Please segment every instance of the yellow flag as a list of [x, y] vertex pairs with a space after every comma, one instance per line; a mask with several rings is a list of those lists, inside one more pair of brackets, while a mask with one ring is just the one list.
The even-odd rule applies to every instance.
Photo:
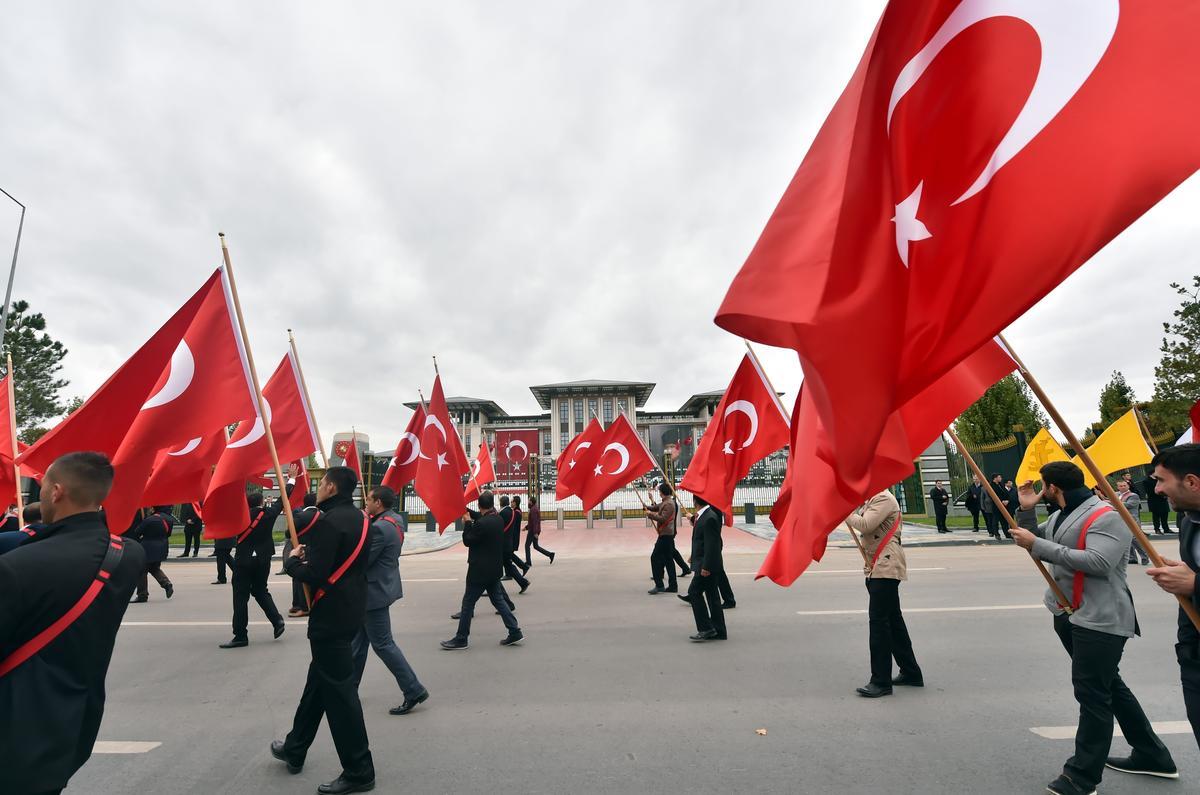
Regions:
[[[1108, 475], [1121, 470], [1148, 463], [1152, 460], [1153, 455], [1145, 440], [1135, 414], [1132, 409], [1106, 429], [1087, 450], [1103, 474]], [[1072, 462], [1077, 464], [1083, 470], [1087, 487], [1094, 487], [1096, 482], [1087, 467], [1076, 457]]]
[[1068, 461], [1069, 457], [1062, 447], [1046, 428], [1042, 428], [1029, 443], [1018, 471], [1014, 482], [1018, 486], [1027, 482], [1040, 480], [1040, 468], [1051, 461]]

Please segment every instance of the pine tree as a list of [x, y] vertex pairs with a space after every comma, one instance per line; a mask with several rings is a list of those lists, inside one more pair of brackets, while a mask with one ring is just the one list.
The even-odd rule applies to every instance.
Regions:
[[1101, 389], [1099, 400], [1100, 424], [1102, 431], [1130, 410], [1136, 403], [1135, 393], [1119, 370], [1114, 370], [1109, 382]]
[[[62, 415], [68, 407], [60, 401], [60, 392], [69, 382], [56, 376], [62, 368], [61, 362], [68, 350], [45, 332], [46, 322], [42, 314], [31, 312], [27, 301], [18, 300], [13, 303], [7, 319], [4, 347], [13, 358], [15, 410], [18, 428], [31, 428], [46, 420]], [[0, 361], [0, 371], [7, 375], [5, 362]]]
[[1000, 380], [955, 421], [955, 431], [967, 446], [975, 446], [1000, 441], [1013, 434], [1013, 425], [1023, 425], [1030, 433], [1047, 424], [1047, 418], [1036, 403], [1027, 385], [1015, 376], [1010, 375]]
[[1174, 322], [1163, 324], [1165, 336], [1162, 342], [1160, 363], [1155, 369], [1155, 391], [1148, 412], [1148, 420], [1152, 430], [1158, 432], [1169, 430], [1179, 432], [1190, 425], [1188, 414], [1193, 403], [1200, 398], [1200, 276], [1193, 276], [1191, 288], [1175, 283], [1170, 284], [1183, 299], [1180, 307], [1173, 312]]

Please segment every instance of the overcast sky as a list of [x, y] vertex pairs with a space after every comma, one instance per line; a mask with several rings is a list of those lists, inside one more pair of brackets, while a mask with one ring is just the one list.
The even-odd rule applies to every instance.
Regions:
[[[7, 16], [0, 37], [5, 124], [0, 125], [0, 185], [29, 205], [15, 291], [47, 316], [50, 331], [71, 350], [64, 363], [69, 395], [88, 395], [168, 317], [219, 262], [218, 230], [228, 235], [260, 372], [269, 373], [285, 352], [287, 327], [295, 328], [319, 423], [326, 436], [356, 424], [379, 450], [393, 445], [409, 417], [402, 404], [432, 382], [431, 354], [438, 354], [447, 392], [494, 399], [511, 414], [539, 411], [528, 385], [588, 378], [655, 381], [649, 409], [675, 409], [692, 393], [725, 387], [744, 349], [711, 322], [717, 306], [861, 54], [884, 3], [879, 0], [824, 2], [479, 2], [466, 3], [32, 3]], [[1010, 329], [1010, 339], [1076, 427], [1095, 419], [1097, 392], [1114, 367], [1123, 371], [1141, 399], [1150, 397], [1162, 328], [1177, 300], [1168, 283], [1191, 278], [1200, 246], [1200, 181], [1193, 177]], [[763, 350], [766, 367], [790, 405], [801, 375], [793, 353]], [[16, 231], [17, 209], [0, 206], [0, 262]]]

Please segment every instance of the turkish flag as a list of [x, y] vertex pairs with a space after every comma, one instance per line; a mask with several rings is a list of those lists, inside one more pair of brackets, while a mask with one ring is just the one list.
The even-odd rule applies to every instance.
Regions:
[[1115, 0], [1060, 0], [1042, 3], [893, 0], [887, 6], [864, 55], [721, 305], [715, 321], [733, 334], [798, 351], [805, 376], [805, 390], [824, 427], [821, 457], [837, 463], [836, 480], [858, 494], [865, 493], [889, 418], [1030, 307], [1200, 166], [1200, 58], [1200, 4], [1190, 0], [1126, 3]]
[[425, 413], [424, 407], [419, 404], [396, 447], [392, 458], [382, 480], [382, 485], [387, 486], [400, 493], [405, 485], [413, 481], [416, 475], [418, 461], [421, 454], [420, 435], [424, 427]]
[[78, 450], [96, 450], [110, 456], [115, 472], [113, 487], [104, 505], [110, 528], [127, 527], [135, 512], [158, 452], [208, 434], [253, 412], [254, 395], [227, 279], [219, 268], [187, 303], [129, 360], [90, 399], [23, 454], [21, 459], [44, 471], [59, 455]]
[[294, 497], [293, 504], [293, 508], [300, 507], [304, 496], [311, 492], [311, 484], [307, 467], [307, 456], [295, 461], [293, 465], [297, 468], [297, 474], [294, 488], [291, 493]]
[[421, 437], [421, 455], [418, 460], [415, 489], [434, 516], [441, 532], [466, 513], [466, 505], [463, 492], [462, 476], [470, 470], [456, 430], [450, 418], [440, 379], [437, 375], [426, 412]]
[[[255, 410], [239, 423], [221, 454], [204, 501], [205, 538], [222, 538], [234, 536], [248, 527], [249, 515], [246, 494], [246, 483], [261, 476], [273, 463], [266, 440], [264, 422]], [[289, 351], [262, 389], [268, 420], [280, 461], [303, 461], [319, 447], [315, 426], [304, 398], [295, 361]]]
[[539, 433], [535, 428], [506, 431], [497, 431], [495, 435], [495, 450], [498, 479], [508, 481], [527, 480], [529, 473], [529, 468], [538, 449]]
[[471, 476], [464, 494], [464, 500], [469, 503], [477, 500], [482, 486], [495, 482], [497, 478], [488, 447], [485, 441], [481, 443], [479, 451], [475, 459], [472, 463], [470, 472]]
[[578, 459], [604, 436], [604, 429], [597, 419], [593, 418], [581, 433], [574, 437], [557, 459], [556, 498], [561, 500], [576, 493], [581, 482], [584, 470], [578, 468]]
[[[4, 495], [9, 495], [8, 499], [15, 505], [18, 486], [13, 454], [15, 431], [13, 424], [13, 410], [10, 400], [10, 374], [0, 380], [0, 412], [5, 420], [0, 424], [0, 502], [4, 500]], [[44, 474], [34, 470], [26, 465], [21, 465], [21, 476], [40, 479]], [[28, 448], [18, 440], [16, 444], [18, 454]]]
[[748, 473], [752, 465], [789, 443], [791, 436], [788, 416], [755, 360], [745, 354], [718, 406], [680, 484], [680, 488], [700, 497], [731, 519], [734, 491], [737, 485]]
[[198, 437], [177, 448], [160, 450], [157, 455], [151, 475], [144, 488], [140, 503], [146, 506], [195, 502], [202, 500], [207, 492], [213, 471], [225, 448], [226, 438], [225, 428], [221, 428], [203, 437]]
[[359, 452], [358, 453], [356, 434], [353, 434], [349, 446], [342, 465], [351, 469], [356, 475], [360, 484], [363, 484], [363, 476]]
[[905, 479], [915, 471], [914, 462], [960, 414], [996, 382], [1015, 369], [1015, 363], [997, 342], [990, 342], [889, 417], [881, 445], [874, 457], [867, 482], [860, 492], [848, 495], [836, 489], [834, 468], [818, 454], [826, 432], [805, 384], [794, 408], [792, 424], [793, 437], [786, 489], [771, 516], [779, 532], [756, 576], [769, 578], [781, 585], [790, 585], [813, 561], [823, 557], [828, 535], [867, 498]]
[[1189, 414], [1191, 426], [1193, 442], [1200, 442], [1200, 400], [1197, 400], [1191, 408]]
[[624, 413], [620, 413], [598, 441], [578, 457], [576, 470], [581, 472], [580, 476], [581, 481], [576, 493], [582, 501], [584, 512], [589, 511], [610, 494], [655, 467], [655, 461]]

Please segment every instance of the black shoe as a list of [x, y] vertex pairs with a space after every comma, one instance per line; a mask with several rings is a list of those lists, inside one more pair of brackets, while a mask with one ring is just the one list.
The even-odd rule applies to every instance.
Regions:
[[226, 649], [245, 647], [248, 646], [248, 639], [241, 639], [235, 638], [225, 643], [219, 644], [219, 648]]
[[408, 714], [418, 705], [425, 702], [429, 697], [429, 693], [426, 689], [421, 695], [413, 699], [406, 698], [401, 705], [394, 707], [389, 710], [389, 714], [394, 715], [404, 715]]
[[173, 584], [169, 583], [164, 587], [166, 598], [170, 599], [173, 595], [174, 591]]
[[692, 570], [689, 568], [683, 570], [679, 575], [679, 577], [687, 577], [692, 574]]
[[892, 679], [892, 686], [924, 687], [923, 678], [919, 677], [911, 677], [905, 674], [900, 674]]
[[446, 650], [466, 650], [468, 647], [468, 641], [464, 639], [460, 639], [456, 637], [449, 640], [443, 641], [439, 645]]
[[144, 603], [148, 601], [148, 596], [137, 596], [129, 601], [131, 603]]
[[656, 586], [646, 592], [649, 594], [654, 595], [661, 593], [667, 592], [667, 589], [660, 586]]
[[208, 555], [208, 557], [216, 557], [216, 555], [215, 550], [214, 552], [210, 552]]
[[374, 778], [364, 782], [355, 782], [348, 780], [342, 776], [340, 776], [330, 783], [318, 785], [317, 792], [321, 795], [346, 795], [347, 793], [364, 792], [373, 790], [375, 786], [375, 782]]
[[1108, 756], [1105, 767], [1125, 773], [1150, 776], [1167, 779], [1179, 779], [1179, 773], [1175, 764], [1169, 757], [1165, 760], [1155, 763], [1146, 761], [1135, 752], [1127, 757]]
[[519, 630], [516, 631], [511, 633], [504, 639], [500, 641], [500, 645], [505, 646], [519, 645], [524, 639], [523, 633]]
[[527, 580], [524, 585], [522, 585], [519, 591], [519, 594], [523, 594], [527, 591], [532, 582]]
[[175, 556], [177, 558], [185, 558], [189, 556], [186, 552], [185, 553]]
[[277, 572], [275, 572], [276, 577], [277, 576], [287, 575], [285, 570], [281, 570]]
[[1077, 784], [1071, 779], [1065, 775], [1061, 775], [1047, 786], [1046, 792], [1052, 795], [1096, 795], [1096, 788], [1085, 788]]
[[214, 581], [210, 584], [215, 585], [222, 584], [226, 584], [227, 580], [223, 579], [219, 579], [219, 580]]
[[725, 634], [721, 634], [717, 633], [711, 640], [727, 640], [729, 635]]
[[550, 565], [552, 565], [554, 561], [556, 554], [557, 553], [550, 553], [549, 558], [550, 556]]
[[511, 577], [507, 575], [501, 577], [501, 581], [511, 581], [512, 577]]
[[711, 640], [718, 639], [718, 633], [714, 630], [707, 630], [709, 631], [698, 632], [688, 638], [694, 642], [705, 642]]
[[722, 602], [722, 610], [730, 610], [736, 608], [736, 601], [731, 601], [729, 602]]
[[690, 595], [682, 594], [677, 594], [678, 599], [691, 605], [692, 600]]
[[664, 591], [670, 593], [677, 593], [679, 588], [675, 585], [669, 585]]
[[451, 619], [456, 621], [461, 619], [461, 612], [457, 612], [459, 613], [452, 614]]
[[278, 624], [274, 626], [273, 633], [275, 639], [278, 639], [284, 632], [286, 628], [285, 622], [281, 620]]
[[303, 764], [297, 764], [288, 759], [284, 753], [284, 749], [285, 745], [283, 741], [273, 740], [270, 745], [270, 750], [273, 757], [280, 761], [285, 762], [289, 773], [294, 775], [302, 772]]
[[858, 688], [855, 691], [861, 696], [867, 698], [877, 698], [892, 695], [893, 691], [891, 686], [884, 687], [873, 682], [869, 682], [866, 686]]

